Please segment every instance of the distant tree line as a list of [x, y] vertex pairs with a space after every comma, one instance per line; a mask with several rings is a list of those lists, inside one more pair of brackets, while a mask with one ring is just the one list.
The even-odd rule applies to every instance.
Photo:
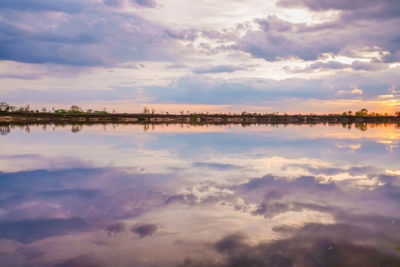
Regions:
[[[69, 109], [59, 109], [51, 108], [53, 109], [42, 108], [41, 110], [37, 109], [31, 109], [29, 104], [22, 107], [18, 107], [10, 105], [5, 102], [0, 102], [0, 113], [16, 112], [19, 113], [44, 113], [51, 114], [68, 115], [91, 114], [98, 115], [102, 115], [111, 114], [104, 109], [100, 111], [98, 110], [88, 109], [85, 111], [80, 107], [76, 105], [72, 105]], [[189, 111], [180, 111], [179, 113], [180, 115], [201, 116], [215, 115], [230, 116], [291, 116], [325, 116], [327, 115], [318, 115], [314, 113], [304, 114], [294, 114], [290, 115], [286, 113], [280, 114], [278, 112], [268, 113], [253, 113], [245, 111], [238, 113], [230, 113], [232, 112], [213, 114], [209, 114], [209, 112], [192, 113]], [[340, 114], [326, 114], [329, 116], [344, 116], [367, 117], [373, 117], [392, 116], [391, 114], [385, 113], [370, 112], [365, 108], [360, 110], [353, 113], [353, 111], [347, 111]], [[144, 106], [142, 114], [149, 115], [158, 115], [160, 114], [171, 115], [167, 112], [155, 113], [154, 108], [150, 109]], [[400, 111], [395, 112], [395, 116], [400, 117]], [[115, 114], [115, 110], [113, 110], [112, 114]]]
[[5, 113], [9, 112], [24, 113], [41, 113], [66, 115], [71, 114], [104, 114], [110, 114], [104, 109], [101, 111], [91, 109], [87, 109], [85, 112], [83, 109], [76, 105], [72, 105], [69, 109], [59, 109], [51, 108], [53, 109], [48, 109], [44, 107], [41, 110], [37, 109], [31, 109], [29, 104], [23, 107], [18, 107], [7, 104], [9, 103], [4, 102], [0, 102], [0, 112]]

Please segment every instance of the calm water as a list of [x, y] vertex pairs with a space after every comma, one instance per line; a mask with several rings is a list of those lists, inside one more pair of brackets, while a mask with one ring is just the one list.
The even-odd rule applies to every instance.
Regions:
[[3, 127], [0, 141], [0, 266], [249, 266], [400, 266], [400, 127], [392, 125], [350, 129], [339, 126], [253, 126], [247, 127], [207, 126], [197, 127], [165, 126], [145, 127], [138, 125], [107, 126], [17, 127], [9, 131]]

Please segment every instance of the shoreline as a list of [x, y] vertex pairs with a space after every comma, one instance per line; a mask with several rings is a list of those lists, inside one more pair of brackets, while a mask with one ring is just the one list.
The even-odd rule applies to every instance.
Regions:
[[261, 115], [249, 114], [239, 115], [217, 114], [189, 114], [185, 115], [167, 114], [60, 114], [38, 113], [22, 113], [18, 112], [10, 113], [0, 113], [0, 124], [86, 124], [123, 123], [156, 124], [160, 123], [163, 124], [167, 123], [180, 124], [275, 124], [318, 124], [322, 123], [335, 124], [370, 123], [380, 124], [383, 123], [400, 123], [400, 116], [379, 116], [325, 115]]

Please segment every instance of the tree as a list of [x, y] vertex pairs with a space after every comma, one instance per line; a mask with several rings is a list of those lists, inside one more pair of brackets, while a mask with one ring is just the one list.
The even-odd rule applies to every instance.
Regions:
[[11, 107], [7, 104], [9, 103], [3, 102], [1, 102], [0, 105], [0, 112], [8, 112], [10, 108]]
[[366, 109], [361, 109], [361, 110], [356, 112], [355, 115], [358, 116], [363, 117], [368, 115], [368, 110]]
[[84, 127], [81, 125], [72, 125], [71, 131], [72, 133], [76, 133], [80, 131], [82, 131], [80, 130]]
[[399, 111], [394, 114], [399, 117], [400, 117], [400, 111]]
[[10, 128], [11, 127], [7, 125], [3, 126], [0, 125], [0, 135], [5, 135], [9, 134], [11, 130]]
[[72, 105], [70, 109], [70, 111], [74, 112], [75, 113], [79, 113], [84, 111], [80, 108], [80, 107], [76, 105]]

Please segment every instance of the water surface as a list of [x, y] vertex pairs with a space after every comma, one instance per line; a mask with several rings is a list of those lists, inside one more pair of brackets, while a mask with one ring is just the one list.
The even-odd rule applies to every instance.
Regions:
[[393, 125], [351, 127], [315, 125], [291, 126], [220, 126], [158, 125], [154, 126], [132, 125], [52, 126], [3, 126], [0, 139], [0, 261], [2, 266], [270, 266], [400, 266], [400, 127]]

